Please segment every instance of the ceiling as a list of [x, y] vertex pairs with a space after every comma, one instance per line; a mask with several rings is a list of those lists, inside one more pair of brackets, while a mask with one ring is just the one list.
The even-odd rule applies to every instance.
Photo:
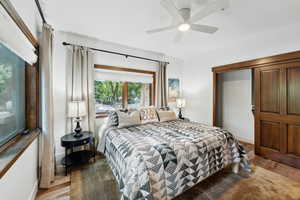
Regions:
[[[231, 0], [231, 8], [226, 11], [221, 11], [210, 16], [197, 23], [216, 26], [220, 28], [215, 34], [211, 35], [194, 32], [187, 32], [181, 42], [173, 42], [178, 30], [173, 30], [165, 32], [149, 35], [145, 33], [146, 30], [163, 26], [168, 26], [171, 22], [171, 18], [160, 5], [160, 0], [91, 0], [87, 1], [79, 0], [45, 0], [44, 7], [48, 21], [53, 25], [56, 30], [60, 30], [74, 32], [125, 45], [152, 51], [161, 52], [171, 56], [182, 58], [187, 54], [197, 51], [202, 52], [217, 48], [221, 45], [246, 38], [270, 30], [274, 30], [300, 22], [300, 0]], [[176, 0], [177, 7], [182, 7], [190, 0]], [[196, 4], [192, 4], [194, 12], [198, 8]]]

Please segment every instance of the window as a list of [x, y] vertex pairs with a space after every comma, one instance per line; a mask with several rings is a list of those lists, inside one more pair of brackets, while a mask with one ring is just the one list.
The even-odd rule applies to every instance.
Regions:
[[128, 108], [131, 109], [136, 109], [140, 107], [147, 106], [148, 106], [151, 104], [150, 93], [150, 84], [128, 82], [128, 100], [127, 98]]
[[96, 106], [95, 104], [96, 109], [96, 113], [105, 113], [105, 112], [117, 109], [121, 109], [123, 106], [122, 107], [123, 97], [123, 83], [121, 82], [107, 81], [95, 81], [95, 94]]
[[153, 96], [153, 88], [155, 77], [155, 72], [142, 71], [136, 72], [131, 72], [130, 69], [122, 68], [122, 71], [115, 67], [110, 67], [115, 69], [103, 69], [102, 67], [107, 67], [109, 66], [102, 66], [101, 65], [101, 69], [97, 64], [98, 68], [95, 67], [95, 103], [96, 114], [107, 114], [109, 111], [121, 109], [138, 109], [139, 107], [148, 106], [152, 104]]
[[138, 109], [139, 107], [151, 105], [150, 92], [150, 84], [141, 83], [127, 82], [103, 81], [95, 81], [95, 87], [96, 113], [101, 114], [107, 113], [109, 111], [121, 109]]
[[17, 134], [21, 132], [25, 129], [25, 61], [24, 61], [7, 48], [0, 43], [0, 146], [6, 142]]

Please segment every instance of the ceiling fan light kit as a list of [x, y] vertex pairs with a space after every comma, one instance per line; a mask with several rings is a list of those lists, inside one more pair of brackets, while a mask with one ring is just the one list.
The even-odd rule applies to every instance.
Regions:
[[198, 32], [206, 33], [211, 34], [215, 33], [218, 29], [217, 27], [205, 25], [195, 24], [200, 20], [214, 13], [225, 9], [229, 7], [229, 0], [214, 0], [210, 1], [206, 0], [201, 1], [201, 9], [197, 12], [191, 16], [191, 8], [189, 7], [178, 9], [172, 0], [161, 0], [161, 4], [173, 19], [173, 23], [169, 26], [146, 31], [149, 34], [161, 32], [169, 30], [173, 30], [177, 28], [178, 31], [185, 32], [190, 30]]
[[179, 25], [178, 30], [183, 32], [188, 31], [191, 27], [191, 25], [187, 23], [182, 23], [184, 24]]

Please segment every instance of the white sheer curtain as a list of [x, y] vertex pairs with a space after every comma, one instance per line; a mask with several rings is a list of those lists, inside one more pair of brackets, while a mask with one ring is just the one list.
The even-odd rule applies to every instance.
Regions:
[[54, 180], [55, 172], [54, 138], [53, 121], [54, 120], [53, 115], [53, 58], [53, 30], [51, 26], [47, 24], [44, 24], [40, 45], [40, 61], [41, 83], [41, 106], [42, 112], [41, 121], [42, 133], [39, 139], [39, 148], [40, 184], [40, 188], [49, 188]]
[[[87, 110], [87, 115], [83, 118], [81, 122], [82, 130], [87, 131], [92, 131], [95, 135], [95, 115], [94, 92], [94, 56], [92, 51], [87, 48], [78, 47], [76, 46], [72, 46], [71, 51], [70, 65], [67, 66], [67, 106], [70, 101], [74, 101], [79, 100], [85, 101]], [[73, 129], [74, 125], [72, 119], [67, 119], [66, 133], [70, 133]]]

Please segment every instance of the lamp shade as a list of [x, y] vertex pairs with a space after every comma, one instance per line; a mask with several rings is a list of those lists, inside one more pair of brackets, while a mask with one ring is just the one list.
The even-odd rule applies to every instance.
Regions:
[[180, 108], [184, 108], [186, 104], [186, 102], [184, 98], [177, 98], [176, 101], [177, 107]]
[[85, 116], [86, 114], [86, 106], [84, 101], [71, 101], [70, 103], [69, 101], [68, 110], [68, 117], [72, 118], [81, 117]]

